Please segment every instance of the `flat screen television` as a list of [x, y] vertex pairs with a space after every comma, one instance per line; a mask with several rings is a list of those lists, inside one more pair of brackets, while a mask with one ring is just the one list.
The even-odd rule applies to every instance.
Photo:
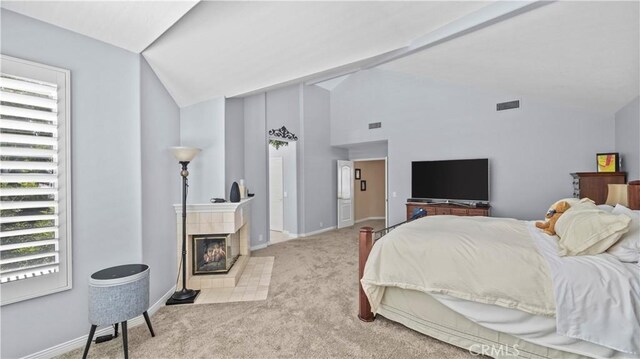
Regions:
[[489, 159], [461, 159], [459, 160], [424, 161], [412, 161], [412, 200], [454, 201], [463, 202], [476, 202], [489, 203]]

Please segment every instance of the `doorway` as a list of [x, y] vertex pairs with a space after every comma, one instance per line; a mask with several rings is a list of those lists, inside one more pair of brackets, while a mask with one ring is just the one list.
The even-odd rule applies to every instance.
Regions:
[[387, 169], [387, 163], [386, 158], [371, 159], [354, 160], [354, 217], [355, 223], [373, 221], [384, 222], [386, 228], [388, 225]]
[[269, 145], [269, 217], [270, 233], [269, 244], [273, 244], [289, 240], [297, 237], [297, 149], [295, 141], [287, 142], [280, 141], [279, 145]]

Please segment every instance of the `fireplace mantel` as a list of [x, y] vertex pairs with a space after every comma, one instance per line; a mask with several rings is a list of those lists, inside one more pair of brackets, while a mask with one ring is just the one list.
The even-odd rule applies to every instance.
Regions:
[[[187, 216], [186, 221], [187, 243], [187, 284], [189, 288], [196, 289], [216, 287], [231, 287], [235, 286], [250, 256], [250, 229], [249, 222], [251, 197], [235, 204], [229, 202], [221, 203], [187, 204], [186, 209]], [[192, 241], [194, 235], [211, 235], [213, 234], [225, 235], [229, 234], [236, 235], [240, 243], [240, 256], [228, 274], [192, 275]], [[175, 204], [174, 208], [176, 213], [177, 227], [178, 251], [181, 247], [182, 229], [182, 204]], [[180, 253], [178, 253], [178, 264], [180, 264]]]
[[[186, 207], [187, 213], [196, 212], [234, 212], [241, 208], [247, 207], [247, 206], [254, 198], [248, 198], [236, 203], [231, 202], [217, 203], [191, 204], [187, 204]], [[176, 214], [182, 214], [182, 204], [173, 204]]]

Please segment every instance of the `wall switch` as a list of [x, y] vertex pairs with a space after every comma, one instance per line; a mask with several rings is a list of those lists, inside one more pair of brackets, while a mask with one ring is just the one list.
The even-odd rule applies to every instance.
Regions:
[[323, 222], [320, 222], [319, 224], [322, 229], [324, 225]]
[[283, 193], [283, 197], [286, 198], [288, 197], [288, 195], [286, 191], [284, 192]]
[[396, 192], [392, 192], [392, 197], [395, 198], [397, 197], [397, 193]]
[[262, 234], [260, 234], [259, 237], [259, 242], [262, 242], [264, 239]]

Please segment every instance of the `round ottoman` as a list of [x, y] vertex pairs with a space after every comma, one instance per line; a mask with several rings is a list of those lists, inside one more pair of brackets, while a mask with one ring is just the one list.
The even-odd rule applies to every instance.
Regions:
[[91, 275], [89, 282], [89, 320], [92, 325], [83, 358], [86, 357], [97, 326], [115, 324], [115, 336], [117, 336], [117, 324], [122, 323], [123, 342], [125, 358], [128, 358], [127, 337], [127, 320], [143, 315], [152, 336], [155, 336], [147, 312], [149, 305], [149, 267], [144, 264], [127, 264], [104, 269]]

